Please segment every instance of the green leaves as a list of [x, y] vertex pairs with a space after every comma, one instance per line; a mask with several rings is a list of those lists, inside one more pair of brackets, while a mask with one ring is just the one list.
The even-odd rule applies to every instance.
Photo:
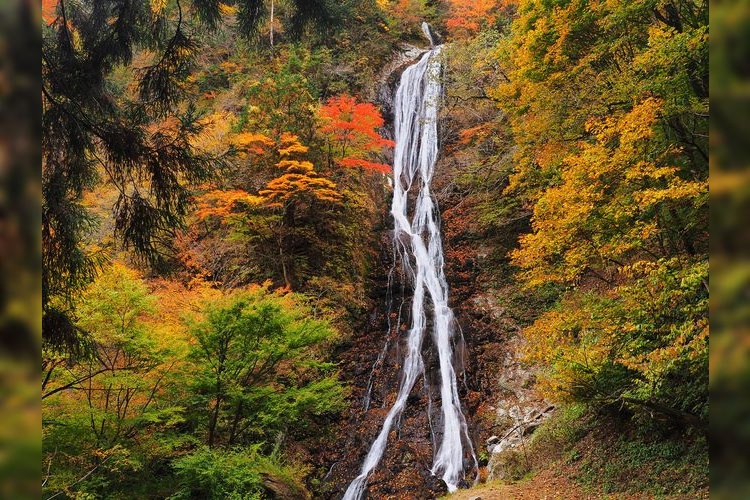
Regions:
[[[83, 316], [78, 325], [89, 333], [93, 343], [91, 357], [67, 365], [62, 357], [51, 368], [45, 389], [44, 424], [44, 448], [52, 467], [46, 491], [99, 495], [132, 494], [156, 488], [161, 494], [198, 495], [202, 498], [251, 498], [277, 486], [296, 499], [307, 495], [298, 479], [300, 472], [281, 463], [278, 452], [287, 437], [299, 440], [323, 428], [328, 417], [343, 409], [346, 392], [324, 350], [337, 335], [325, 319], [314, 319], [305, 297], [258, 286], [225, 294], [200, 288], [188, 291], [172, 285], [160, 296], [154, 295], [136, 272], [118, 263], [110, 267], [82, 294], [79, 310]], [[178, 320], [194, 306], [197, 300], [205, 304], [187, 326]], [[174, 459], [177, 478], [164, 471]], [[207, 444], [222, 451], [195, 448]]]
[[209, 445], [223, 444], [232, 445], [270, 439], [294, 429], [309, 417], [337, 411], [343, 404], [344, 390], [337, 380], [331, 364], [322, 362], [321, 348], [335, 337], [335, 332], [325, 321], [310, 319], [308, 310], [294, 294], [272, 293], [263, 287], [255, 287], [247, 291], [230, 294], [221, 301], [207, 307], [204, 319], [194, 324], [191, 329], [196, 341], [190, 355], [196, 374], [195, 390], [200, 396], [199, 405], [208, 410], [205, 416]]
[[174, 465], [179, 479], [179, 490], [169, 498], [173, 500], [199, 498], [215, 500], [234, 499], [238, 500], [267, 498], [269, 491], [282, 498], [307, 498], [307, 494], [303, 486], [297, 478], [300, 472], [286, 465], [275, 455], [265, 456], [260, 453], [260, 444], [242, 449], [217, 451], [207, 448], [202, 448], [177, 460]]

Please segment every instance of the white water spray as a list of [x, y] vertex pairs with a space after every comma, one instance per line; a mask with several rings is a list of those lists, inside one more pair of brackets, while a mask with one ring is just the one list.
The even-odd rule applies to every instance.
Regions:
[[[391, 428], [404, 410], [408, 397], [418, 378], [424, 374], [424, 365], [421, 352], [423, 336], [430, 325], [433, 341], [437, 349], [440, 374], [440, 385], [442, 436], [434, 457], [432, 473], [444, 480], [450, 491], [455, 491], [464, 476], [464, 445], [477, 465], [459, 398], [457, 382], [452, 360], [453, 354], [454, 316], [448, 305], [448, 288], [443, 269], [444, 259], [437, 210], [433, 203], [430, 186], [438, 152], [437, 117], [441, 88], [439, 74], [441, 68], [440, 55], [441, 47], [437, 46], [423, 55], [419, 61], [404, 71], [394, 101], [395, 118], [394, 191], [391, 211], [394, 221], [394, 244], [408, 277], [412, 280], [413, 292], [411, 311], [412, 324], [408, 333], [401, 380], [396, 400], [386, 416], [381, 429], [364, 460], [360, 473], [348, 487], [343, 498], [349, 500], [361, 498], [366, 488], [368, 477], [381, 460]], [[409, 221], [409, 194], [412, 190], [416, 200]], [[422, 28], [433, 43], [429, 28]], [[429, 325], [427, 314], [431, 303], [431, 321]]]

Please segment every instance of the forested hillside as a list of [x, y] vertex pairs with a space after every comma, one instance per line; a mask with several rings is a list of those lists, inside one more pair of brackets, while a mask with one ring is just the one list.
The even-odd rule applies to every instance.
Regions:
[[[312, 0], [44, 0], [43, 14], [42, 308], [43, 498], [341, 498], [355, 477], [408, 376], [407, 334], [420, 316], [427, 332], [447, 316], [450, 371], [464, 429], [457, 454], [463, 461], [458, 493], [474, 484], [482, 498], [539, 498], [560, 493], [574, 499], [608, 494], [708, 496], [708, 3], [694, 0]], [[449, 435], [448, 414], [435, 415], [450, 383], [437, 335], [426, 334], [417, 377], [407, 389], [381, 464], [365, 475], [372, 498], [434, 498], [455, 489], [437, 464], [439, 435]], [[419, 81], [423, 92], [440, 88], [440, 98], [416, 105], [437, 110], [435, 178], [406, 183], [403, 203], [425, 203], [438, 219], [437, 236], [424, 233], [428, 217], [405, 207], [413, 233], [394, 231], [394, 192], [400, 192], [404, 134], [424, 129], [414, 152], [424, 159], [429, 131], [423, 114], [404, 132], [402, 74], [431, 57], [441, 69]], [[432, 287], [423, 313], [417, 306], [421, 245], [440, 271], [430, 280], [447, 282], [448, 317]]]

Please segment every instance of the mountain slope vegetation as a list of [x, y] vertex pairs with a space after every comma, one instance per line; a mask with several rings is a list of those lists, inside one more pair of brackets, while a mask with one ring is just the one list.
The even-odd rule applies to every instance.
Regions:
[[[589, 493], [704, 495], [707, 488], [708, 356], [708, 3], [701, 0], [345, 0], [120, 0], [43, 2], [43, 345], [42, 358], [43, 498], [317, 498], [340, 490], [333, 464], [323, 460], [361, 408], [353, 377], [371, 377], [372, 349], [354, 342], [371, 329], [384, 293], [383, 235], [387, 233], [393, 147], [389, 95], [400, 72], [426, 44], [419, 25], [426, 20], [445, 42], [438, 193], [448, 248], [446, 274], [457, 297], [482, 296], [512, 334], [488, 327], [497, 364], [472, 373], [463, 395], [477, 440], [499, 425], [490, 407], [505, 396], [498, 377], [505, 352], [533, 374], [529, 389], [556, 408], [554, 415], [525, 438], [534, 458], [517, 454], [505, 461], [508, 482], [547, 468]], [[479, 315], [480, 303], [452, 304], [453, 308]], [[482, 465], [490, 459], [482, 441], [476, 443]], [[659, 476], [645, 472], [645, 463], [658, 463]], [[474, 332], [465, 331], [471, 349]]]

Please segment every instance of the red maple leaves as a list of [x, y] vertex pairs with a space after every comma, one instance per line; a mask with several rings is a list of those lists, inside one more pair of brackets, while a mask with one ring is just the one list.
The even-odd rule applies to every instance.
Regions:
[[337, 164], [344, 167], [353, 168], [358, 167], [370, 171], [386, 174], [391, 172], [390, 165], [366, 159], [381, 153], [385, 147], [393, 147], [393, 142], [381, 136], [377, 129], [383, 127], [384, 121], [378, 110], [372, 103], [358, 103], [354, 97], [346, 95], [330, 98], [321, 108], [319, 113], [322, 121], [321, 131], [328, 140], [330, 152]]

